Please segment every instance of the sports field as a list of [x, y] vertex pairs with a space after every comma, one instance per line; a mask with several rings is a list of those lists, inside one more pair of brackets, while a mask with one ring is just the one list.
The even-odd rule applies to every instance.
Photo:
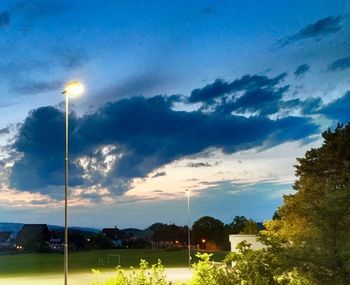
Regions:
[[[131, 266], [137, 267], [139, 263], [140, 259], [145, 259], [151, 264], [156, 263], [160, 258], [166, 268], [186, 267], [188, 263], [187, 250], [171, 250], [137, 249], [109, 249], [107, 250], [99, 250], [76, 252], [71, 252], [69, 256], [69, 273], [90, 273], [92, 268], [104, 271], [109, 271], [113, 269], [118, 265], [124, 268], [128, 268]], [[53, 254], [28, 254], [8, 255], [0, 256], [0, 277], [21, 276], [44, 274], [58, 274], [63, 272], [63, 254]], [[227, 252], [215, 252], [213, 256], [213, 260], [220, 261], [224, 258]]]

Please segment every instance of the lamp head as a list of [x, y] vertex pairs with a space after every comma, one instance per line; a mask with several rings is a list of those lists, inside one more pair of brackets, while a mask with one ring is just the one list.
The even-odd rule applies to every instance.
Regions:
[[68, 95], [75, 97], [81, 95], [84, 91], [84, 87], [82, 83], [78, 81], [72, 81], [67, 84], [63, 93], [63, 94]]

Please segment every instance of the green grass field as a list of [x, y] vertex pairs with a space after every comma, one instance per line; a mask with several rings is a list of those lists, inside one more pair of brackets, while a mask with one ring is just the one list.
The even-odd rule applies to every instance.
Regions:
[[[161, 259], [165, 267], [187, 267], [187, 250], [168, 250], [136, 249], [110, 249], [108, 250], [98, 250], [78, 252], [72, 252], [69, 256], [69, 272], [90, 272], [92, 268], [96, 269], [105, 270], [115, 268], [118, 264], [115, 258], [108, 264], [107, 260], [108, 254], [115, 254], [120, 255], [120, 266], [127, 269], [131, 266], [137, 267], [139, 263], [140, 259], [145, 259], [151, 264], [156, 263], [158, 259]], [[19, 254], [17, 255], [8, 255], [0, 256], [0, 276], [6, 276], [40, 274], [60, 273], [63, 272], [63, 254]], [[221, 262], [228, 252], [215, 252], [213, 256], [213, 260]], [[103, 265], [100, 264], [103, 260]], [[194, 256], [195, 252], [191, 254]]]

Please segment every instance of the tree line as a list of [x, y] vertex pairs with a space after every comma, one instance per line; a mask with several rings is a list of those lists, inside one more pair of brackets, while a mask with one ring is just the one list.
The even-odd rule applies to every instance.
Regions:
[[[229, 250], [230, 246], [228, 238], [230, 234], [256, 234], [263, 228], [262, 223], [258, 223], [251, 219], [249, 219], [243, 216], [235, 216], [230, 224], [225, 224], [220, 220], [210, 216], [204, 216], [194, 222], [191, 228], [191, 245], [197, 248], [211, 250]], [[174, 224], [155, 223], [145, 230], [150, 232], [149, 239], [153, 241], [172, 241], [181, 243], [183, 245], [188, 242], [188, 226], [178, 226]]]

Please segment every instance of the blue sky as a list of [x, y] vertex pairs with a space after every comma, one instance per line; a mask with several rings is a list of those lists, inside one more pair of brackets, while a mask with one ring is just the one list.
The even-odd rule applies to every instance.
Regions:
[[350, 103], [350, 29], [348, 1], [189, 1], [110, 1], [23, 0], [19, 1], [1, 1], [0, 6], [0, 70], [2, 74], [0, 82], [0, 221], [63, 224], [64, 117], [61, 92], [68, 80], [81, 80], [87, 89], [83, 97], [72, 100], [71, 129], [70, 223], [74, 225], [95, 226], [145, 227], [157, 221], [186, 224], [186, 189], [191, 189], [192, 220], [208, 214], [229, 223], [235, 215], [245, 215], [260, 221], [270, 218], [284, 195], [292, 192], [295, 160], [308, 150], [321, 144], [321, 132], [338, 123], [347, 123], [350, 119], [349, 107]]

